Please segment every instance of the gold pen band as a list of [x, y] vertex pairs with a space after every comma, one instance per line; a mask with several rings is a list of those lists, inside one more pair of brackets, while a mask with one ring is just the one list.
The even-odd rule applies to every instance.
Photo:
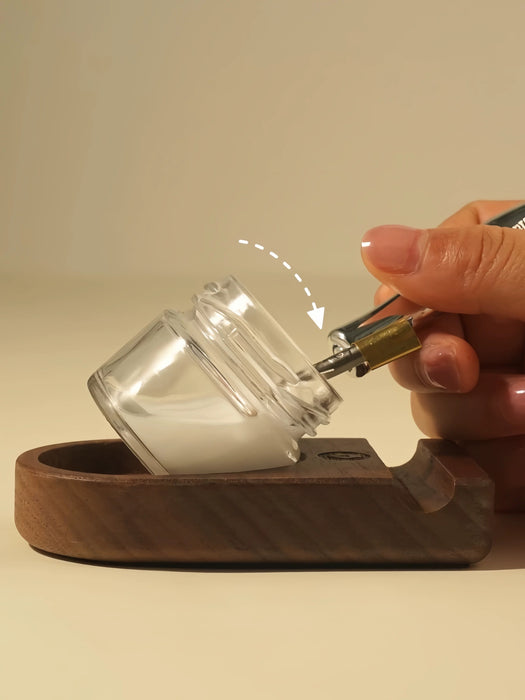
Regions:
[[420, 348], [421, 344], [408, 317], [401, 317], [384, 327], [354, 342], [370, 369], [375, 369], [402, 357]]

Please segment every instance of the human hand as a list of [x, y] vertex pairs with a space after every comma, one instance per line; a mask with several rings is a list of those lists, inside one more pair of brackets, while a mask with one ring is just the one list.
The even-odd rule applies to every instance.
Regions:
[[392, 364], [391, 371], [397, 381], [412, 392], [412, 411], [417, 424], [425, 434], [461, 441], [492, 475], [497, 483], [499, 508], [525, 508], [525, 440], [525, 231], [484, 225], [483, 222], [517, 205], [518, 201], [494, 202], [476, 202], [468, 205], [446, 220], [439, 228], [419, 230], [396, 226], [383, 226], [372, 229], [363, 238], [363, 259], [370, 272], [383, 283], [376, 296], [376, 302], [380, 303], [397, 291], [403, 297], [388, 309], [388, 313], [405, 313], [423, 305], [445, 313], [436, 316], [419, 334], [422, 342], [421, 350]]

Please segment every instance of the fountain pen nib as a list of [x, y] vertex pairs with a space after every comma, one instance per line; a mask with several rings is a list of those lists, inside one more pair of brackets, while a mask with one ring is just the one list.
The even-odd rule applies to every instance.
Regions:
[[[334, 345], [334, 354], [313, 365], [323, 376], [328, 379], [355, 368], [357, 377], [364, 376], [368, 371], [380, 367], [421, 348], [421, 343], [412, 326], [412, 319], [407, 316], [398, 316], [385, 319], [369, 326], [370, 332], [366, 333], [367, 326], [361, 326], [359, 336], [354, 342], [349, 342], [347, 346]], [[334, 331], [331, 336], [335, 339]], [[340, 340], [338, 335], [338, 342], [345, 342]]]
[[349, 347], [340, 349], [332, 355], [318, 362], [314, 365], [318, 372], [328, 379], [336, 376], [347, 371], [349, 371], [366, 362], [363, 355], [356, 344], [351, 344]]

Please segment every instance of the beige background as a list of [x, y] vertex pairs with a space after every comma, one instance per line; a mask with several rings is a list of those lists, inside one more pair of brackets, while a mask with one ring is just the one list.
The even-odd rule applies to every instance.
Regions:
[[[136, 698], [154, 694], [184, 699], [231, 698], [521, 698], [525, 569], [525, 523], [520, 516], [498, 518], [495, 550], [481, 565], [465, 571], [325, 571], [207, 572], [90, 567], [43, 557], [28, 548], [12, 526], [13, 463], [17, 453], [39, 444], [112, 435], [86, 392], [85, 379], [103, 360], [163, 307], [187, 308], [192, 292], [231, 271], [249, 285], [314, 360], [329, 351], [324, 332], [370, 306], [374, 285], [359, 263], [359, 239], [366, 228], [382, 222], [430, 226], [472, 198], [523, 198], [523, 127], [525, 106], [523, 40], [525, 5], [517, 0], [490, 4], [463, 0], [354, 2], [177, 0], [152, 2], [0, 0], [0, 246], [2, 342], [2, 487], [0, 503], [2, 694], [10, 698]], [[323, 434], [366, 436], [390, 465], [410, 457], [419, 435], [410, 418], [407, 397], [383, 370], [361, 381], [340, 377], [335, 386], [346, 400]], [[288, 271], [264, 252], [237, 244], [240, 237], [276, 250], [303, 277], [319, 306], [326, 306], [326, 327], [321, 333], [306, 316], [310, 301]]]
[[2, 174], [6, 181], [0, 192], [0, 229], [6, 238], [1, 263], [4, 270], [74, 275], [165, 274], [175, 276], [193, 269], [204, 276], [261, 266], [233, 244], [240, 237], [258, 237], [283, 251], [305, 273], [353, 274], [357, 268], [356, 242], [366, 227], [384, 222], [430, 225], [472, 198], [521, 198], [523, 121], [523, 66], [522, 33], [525, 10], [521, 2], [480, 3], [474, 0], [337, 2], [225, 0], [108, 1], [4, 0], [0, 25], [2, 53]]

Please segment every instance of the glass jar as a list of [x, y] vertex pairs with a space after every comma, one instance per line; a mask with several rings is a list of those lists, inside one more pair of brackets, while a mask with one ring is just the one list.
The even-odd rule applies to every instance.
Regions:
[[100, 409], [128, 446], [152, 473], [205, 473], [241, 471], [283, 466], [297, 461], [300, 455], [297, 440], [305, 434], [314, 435], [318, 425], [327, 423], [341, 399], [269, 313], [233, 276], [220, 283], [209, 283], [202, 293], [193, 296], [193, 308], [187, 312], [165, 311], [96, 371], [88, 381], [89, 390]]

